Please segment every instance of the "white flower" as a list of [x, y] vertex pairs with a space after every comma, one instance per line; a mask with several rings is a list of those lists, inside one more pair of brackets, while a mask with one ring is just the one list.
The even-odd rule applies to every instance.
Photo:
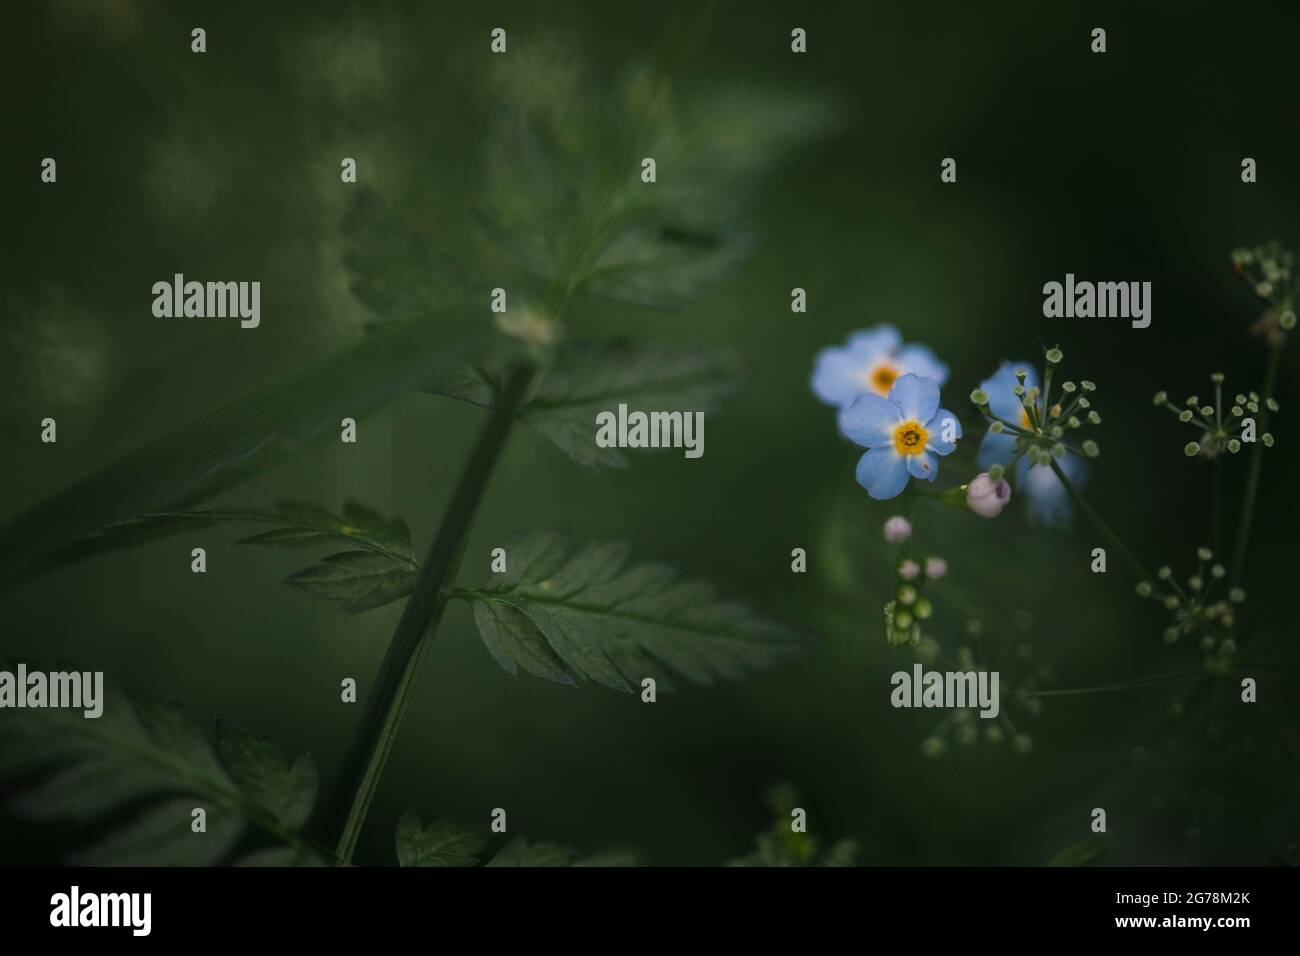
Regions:
[[1011, 488], [1005, 479], [993, 481], [985, 471], [971, 481], [967, 487], [967, 505], [973, 512], [987, 518], [996, 517], [1011, 499]]
[[891, 544], [900, 544], [908, 540], [912, 533], [912, 528], [907, 519], [899, 514], [890, 518], [885, 522], [883, 530], [885, 540]]

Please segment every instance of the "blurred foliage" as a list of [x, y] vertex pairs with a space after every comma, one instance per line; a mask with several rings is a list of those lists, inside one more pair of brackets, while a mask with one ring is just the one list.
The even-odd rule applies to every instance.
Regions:
[[[852, 481], [855, 456], [806, 387], [812, 355], [853, 330], [889, 320], [949, 361], [956, 396], [1049, 338], [1106, 390], [1104, 447], [1086, 494], [1152, 565], [1207, 543], [1210, 476], [1181, 455], [1187, 438], [1149, 406], [1155, 387], [1201, 391], [1209, 371], [1256, 383], [1275, 321], [1232, 278], [1224, 250], [1272, 235], [1293, 240], [1300, 130], [1279, 121], [1278, 91], [1290, 89], [1291, 33], [1268, 16], [1223, 29], [1208, 6], [1128, 5], [1107, 14], [1112, 50], [1094, 58], [1075, 12], [1022, 2], [992, 24], [980, 6], [819, 8], [721, 3], [710, 22], [691, 4], [548, 11], [454, 5], [402, 12], [326, 2], [267, 18], [259, 5], [236, 1], [207, 12], [217, 52], [201, 65], [176, 51], [191, 26], [183, 9], [121, 2], [20, 6], [6, 24], [0, 70], [21, 91], [36, 70], [57, 78], [48, 95], [9, 97], [0, 112], [14, 139], [60, 157], [58, 187], [38, 183], [28, 148], [5, 151], [6, 211], [23, 235], [4, 258], [6, 377], [16, 383], [2, 443], [6, 524], [0, 543], [3, 576], [49, 569], [4, 593], [5, 653], [27, 658], [53, 647], [276, 735], [292, 753], [311, 748], [329, 780], [356, 720], [337, 700], [338, 675], [374, 673], [397, 608], [347, 619], [267, 584], [284, 560], [207, 523], [101, 561], [53, 563], [119, 546], [95, 530], [151, 512], [193, 509], [241, 485], [242, 500], [357, 498], [432, 530], [479, 416], [462, 404], [406, 395], [434, 377], [492, 365], [439, 350], [486, 328], [484, 303], [428, 315], [436, 296], [503, 286], [535, 305], [566, 255], [598, 299], [575, 297], [564, 323], [573, 340], [626, 336], [740, 356], [748, 383], [712, 429], [706, 459], [637, 455], [634, 470], [579, 470], [522, 434], [512, 444], [465, 554], [480, 569], [513, 528], [571, 526], [580, 540], [626, 539], [824, 637], [816, 649], [750, 681], [647, 706], [624, 694], [559, 694], [541, 681], [509, 683], [478, 646], [472, 613], [448, 614], [358, 859], [390, 864], [395, 823], [413, 805], [470, 821], [505, 803], [515, 823], [565, 846], [594, 846], [625, 833], [650, 864], [731, 859], [766, 823], [747, 811], [771, 778], [796, 779], [816, 810], [811, 831], [856, 838], [878, 864], [1081, 862], [1090, 858], [1087, 809], [1111, 809], [1105, 864], [1296, 863], [1298, 790], [1292, 551], [1300, 517], [1283, 504], [1299, 477], [1283, 417], [1263, 473], [1245, 616], [1260, 618], [1244, 662], [1261, 681], [1259, 705], [1241, 706], [1231, 678], [1202, 675], [1198, 648], [1162, 644], [1163, 613], [1134, 599], [1128, 581], [1087, 572], [1091, 533], [1033, 528], [1015, 504], [994, 523], [932, 509], [917, 528], [918, 546], [949, 561], [927, 632], [949, 653], [966, 643], [968, 620], [1057, 674], [1029, 755], [966, 747], [930, 762], [918, 752], [933, 716], [891, 710], [887, 675], [903, 663], [882, 638], [896, 555], [878, 536], [891, 508], [869, 502]], [[144, 319], [149, 284], [183, 261], [185, 273], [261, 278], [267, 317], [254, 335]], [[1154, 326], [1136, 333], [1119, 323], [1042, 324], [1040, 285], [1065, 274], [1153, 281]], [[743, 150], [756, 109], [793, 128], [820, 113], [823, 90], [848, 105], [843, 122], [774, 174], [757, 208], [737, 166], [787, 148]], [[85, 834], [7, 814], [0, 821], [7, 862], [48, 862]], [[247, 435], [206, 415], [244, 397], [262, 423]], [[33, 451], [36, 422], [58, 401], [60, 444]], [[784, 805], [757, 856], [779, 861], [790, 821]], [[345, 413], [363, 419], [358, 447], [324, 441]], [[62, 322], [39, 289], [67, 290], [64, 304], [100, 331]], [[340, 156], [356, 156], [370, 199], [337, 181]], [[486, 36], [499, 21], [511, 24], [511, 54], [489, 61]], [[1278, 368], [1282, 409], [1295, 405], [1295, 351]], [[585, 66], [552, 39], [557, 21], [581, 39]], [[200, 576], [187, 568], [193, 544], [223, 557]], [[647, 316], [625, 302], [677, 305], [693, 295], [695, 309]], [[282, 377], [337, 352], [291, 395]], [[597, 142], [613, 113], [636, 121], [616, 142]], [[588, 217], [608, 209], [622, 215], [590, 244]], [[942, 466], [970, 478], [975, 440]], [[1106, 136], [1079, 136], [1079, 116], [1106, 115]], [[789, 54], [790, 24], [808, 28], [810, 54]], [[1260, 157], [1260, 183], [1239, 182], [1240, 156]], [[938, 183], [942, 156], [959, 159], [959, 183]], [[789, 313], [789, 289], [807, 288], [810, 313]], [[639, 182], [640, 159], [656, 156], [657, 184]], [[808, 574], [790, 574], [793, 547], [808, 549]], [[689, 138], [706, 126], [725, 135], [705, 149]], [[485, 219], [515, 263], [476, 233]], [[527, 156], [536, 175], [513, 178], [511, 157]], [[734, 117], [719, 81], [742, 83]], [[602, 188], [567, 206], [583, 176]], [[1129, 686], [1133, 678], [1185, 671], [1189, 676]], [[286, 440], [262, 446], [268, 421]]]

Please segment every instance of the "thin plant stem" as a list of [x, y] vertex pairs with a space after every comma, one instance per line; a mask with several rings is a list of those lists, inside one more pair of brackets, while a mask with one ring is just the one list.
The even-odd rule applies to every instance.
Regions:
[[[1261, 474], [1264, 444], [1257, 440], [1252, 453], [1243, 505], [1237, 533], [1231, 572], [1231, 587], [1239, 586], [1243, 575], [1247, 548], [1252, 527]], [[1272, 398], [1275, 387], [1283, 341], [1281, 340], [1271, 347], [1263, 390], [1262, 410], [1259, 416], [1258, 429], [1261, 434], [1266, 431], [1269, 417], [1268, 401]]]
[[1063, 471], [1054, 458], [1049, 464], [1076, 506], [1137, 574], [1139, 581], [1152, 581], [1153, 578], [1142, 563], [1100, 517], [1093, 508], [1089, 505]]
[[1139, 689], [1168, 681], [1203, 675], [1203, 671], [1192, 669], [1178, 671], [1138, 678], [1113, 684], [1090, 687], [1026, 692], [1027, 697], [1052, 697], [1085, 696]]
[[1213, 465], [1213, 517], [1212, 536], [1214, 552], [1217, 556], [1222, 554], [1222, 458], [1221, 454], [1215, 458]]
[[330, 822], [340, 830], [336, 853], [339, 863], [349, 864], [371, 803], [409, 702], [423, 661], [438, 626], [456, 576], [476, 510], [508, 436], [515, 415], [538, 371], [533, 365], [510, 370], [444, 514], [440, 527], [385, 655], [354, 746], [345, 766], [337, 804]]

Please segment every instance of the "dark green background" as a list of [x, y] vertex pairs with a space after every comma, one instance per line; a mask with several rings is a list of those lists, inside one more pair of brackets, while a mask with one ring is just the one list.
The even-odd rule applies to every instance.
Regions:
[[[1264, 862], [1286, 858], [1297, 832], [1295, 691], [1284, 656], [1259, 673], [1262, 703], [1244, 713], [1228, 684], [1216, 709], [1190, 715], [1164, 743], [1147, 732], [1188, 682], [1110, 695], [1049, 699], [1027, 758], [988, 743], [928, 762], [917, 747], [935, 720], [888, 706], [888, 674], [913, 658], [885, 646], [880, 618], [893, 559], [876, 532], [893, 508], [870, 501], [853, 480], [854, 453], [806, 387], [814, 352], [856, 329], [891, 321], [953, 366], [944, 400], [955, 409], [1002, 358], [1030, 359], [1059, 342], [1069, 376], [1094, 379], [1104, 424], [1088, 496], [1151, 566], [1168, 562], [1185, 575], [1208, 534], [1208, 469], [1180, 452], [1195, 435], [1149, 404], [1155, 389], [1207, 393], [1209, 372], [1225, 371], [1230, 389], [1260, 388], [1265, 349], [1247, 334], [1260, 304], [1231, 274], [1228, 251], [1273, 237], [1294, 242], [1300, 166], [1294, 8], [1203, 4], [792, 4], [163, 4], [21, 3], [8, 10], [0, 51], [5, 300], [3, 520], [118, 455], [360, 336], [367, 316], [341, 270], [339, 157], [357, 156], [362, 178], [488, 286], [521, 281], [484, 241], [472, 217], [492, 107], [479, 92], [490, 28], [506, 26], [512, 50], [554, 29], [574, 34], [601, 71], [647, 56], [668, 68], [681, 97], [708, 80], [797, 89], [839, 101], [845, 122], [778, 172], [758, 205], [758, 249], [737, 273], [679, 314], [577, 300], [569, 318], [574, 334], [626, 333], [642, 340], [731, 346], [750, 373], [742, 397], [708, 422], [703, 459], [640, 453], [626, 473], [587, 473], [523, 428], [513, 436], [475, 526], [462, 579], [475, 582], [510, 531], [569, 526], [582, 538], [619, 538], [821, 637], [807, 656], [733, 686], [688, 687], [653, 706], [593, 686], [570, 690], [500, 672], [481, 645], [465, 607], [453, 603], [434, 646], [361, 842], [358, 863], [390, 863], [393, 824], [404, 809], [478, 822], [503, 805], [514, 832], [580, 846], [631, 845], [650, 863], [716, 863], [743, 853], [769, 821], [762, 794], [776, 780], [798, 785], [818, 836], [857, 838], [865, 863], [1042, 863], [1087, 835], [1089, 809], [1109, 809], [1109, 863]], [[230, 546], [243, 528], [172, 539], [95, 559], [3, 595], [3, 654], [72, 658], [130, 685], [180, 700], [202, 722], [219, 713], [318, 758], [328, 787], [361, 712], [338, 702], [339, 679], [356, 676], [365, 695], [401, 607], [350, 617], [278, 584], [303, 558]], [[1162, 619], [1115, 563], [1105, 578], [1087, 572], [1094, 533], [1035, 530], [1016, 508], [994, 523], [955, 513], [925, 514], [917, 534], [951, 564], [931, 632], [951, 651], [970, 615], [984, 621], [988, 643], [1025, 642], [1067, 688], [1198, 666], [1199, 654], [1161, 644]], [[290, 494], [335, 508], [346, 495], [407, 519], [423, 552], [484, 414], [449, 400], [416, 394], [361, 422], [358, 445], [328, 445], [222, 499], [260, 506]], [[1286, 352], [1246, 589], [1255, 596], [1294, 579], [1296, 351]], [[149, 286], [178, 270], [194, 277], [262, 281], [262, 327], [153, 319]], [[1142, 332], [1119, 320], [1043, 320], [1040, 286], [1064, 276], [1153, 282], [1153, 325]], [[71, 837], [65, 829], [0, 823], [0, 862], [50, 861]], [[1227, 741], [1248, 772], [1202, 744], [1215, 715], [1228, 719]], [[57, 413], [59, 444], [40, 445], [38, 420]], [[1295, 641], [1289, 612], [1261, 647]], [[38, 183], [43, 156], [58, 158], [58, 186]], [[789, 313], [791, 287], [808, 289], [809, 314]], [[1089, 54], [1091, 27], [1108, 29], [1109, 53]], [[791, 27], [807, 28], [810, 53], [789, 53]], [[1234, 503], [1245, 472], [1244, 455], [1226, 469]], [[943, 156], [958, 158], [959, 184], [939, 183]], [[208, 548], [208, 574], [190, 574], [189, 550]], [[207, 28], [208, 54], [189, 53], [189, 29]], [[809, 549], [809, 574], [789, 573], [794, 546]], [[1240, 183], [1241, 157], [1258, 159], [1259, 183]]]

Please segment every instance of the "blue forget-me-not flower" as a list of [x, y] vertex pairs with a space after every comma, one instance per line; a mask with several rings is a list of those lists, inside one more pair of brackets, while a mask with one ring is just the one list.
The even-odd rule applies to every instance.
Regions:
[[899, 377], [912, 374], [931, 379], [940, 387], [946, 382], [949, 370], [928, 347], [914, 343], [905, 345], [898, 330], [890, 324], [880, 324], [868, 330], [854, 332], [843, 346], [828, 347], [820, 351], [816, 358], [811, 384], [812, 390], [821, 401], [845, 409], [861, 394], [868, 392], [885, 398]]
[[906, 373], [895, 380], [886, 398], [872, 391], [862, 393], [840, 413], [840, 426], [845, 436], [869, 450], [858, 460], [856, 478], [871, 497], [881, 501], [901, 494], [910, 477], [933, 482], [938, 470], [938, 456], [946, 456], [954, 450], [961, 435], [960, 423], [953, 413], [940, 407], [940, 387], [934, 379]]

